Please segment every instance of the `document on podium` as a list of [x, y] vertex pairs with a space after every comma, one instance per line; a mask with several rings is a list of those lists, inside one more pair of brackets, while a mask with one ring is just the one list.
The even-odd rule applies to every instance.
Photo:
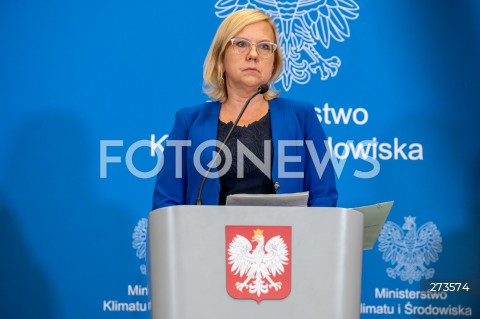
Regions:
[[[309, 192], [303, 192], [287, 194], [238, 194], [226, 196], [226, 205], [231, 206], [273, 206], [296, 207], [307, 207]], [[364, 216], [364, 234], [363, 249], [366, 250], [372, 249], [386, 220], [394, 202], [390, 201], [372, 205], [359, 207], [350, 209], [361, 212]]]
[[372, 249], [386, 220], [389, 213], [393, 205], [394, 201], [390, 201], [367, 206], [359, 207], [350, 209], [356, 210], [364, 214], [364, 232], [363, 249], [366, 250]]
[[226, 205], [231, 206], [273, 206], [296, 207], [307, 207], [309, 192], [303, 192], [287, 194], [239, 194], [231, 195], [227, 196], [226, 201]]

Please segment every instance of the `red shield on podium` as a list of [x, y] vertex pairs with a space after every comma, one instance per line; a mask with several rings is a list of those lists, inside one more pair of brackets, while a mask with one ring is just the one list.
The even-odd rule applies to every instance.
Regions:
[[258, 303], [266, 299], [284, 299], [289, 295], [291, 288], [291, 226], [226, 226], [226, 279], [227, 291], [231, 297], [238, 299], [255, 299]]

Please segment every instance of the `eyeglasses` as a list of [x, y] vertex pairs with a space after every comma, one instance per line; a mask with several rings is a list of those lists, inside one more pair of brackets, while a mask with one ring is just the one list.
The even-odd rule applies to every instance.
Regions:
[[268, 57], [272, 55], [277, 48], [277, 44], [272, 43], [268, 41], [263, 41], [255, 44], [245, 39], [239, 38], [233, 38], [229, 40], [231, 43], [233, 51], [238, 54], [246, 54], [250, 52], [253, 45], [255, 45], [257, 53], [261, 57]]

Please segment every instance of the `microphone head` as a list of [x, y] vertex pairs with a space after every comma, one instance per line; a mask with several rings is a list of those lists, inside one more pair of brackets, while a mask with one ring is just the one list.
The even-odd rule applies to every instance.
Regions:
[[262, 94], [266, 93], [269, 89], [269, 88], [268, 84], [263, 84], [259, 86], [258, 91], [261, 95]]

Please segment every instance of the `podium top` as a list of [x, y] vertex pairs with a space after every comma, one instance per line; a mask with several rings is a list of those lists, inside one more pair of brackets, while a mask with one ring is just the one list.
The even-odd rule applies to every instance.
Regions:
[[[171, 206], [157, 209], [151, 212], [150, 215], [157, 213], [162, 214], [200, 214], [204, 218], [208, 218], [208, 214], [219, 211], [223, 214], [233, 214], [233, 216], [247, 212], [252, 212], [251, 217], [259, 218], [269, 222], [282, 220], [292, 213], [296, 219], [298, 214], [304, 218], [310, 214], [320, 214], [327, 219], [327, 215], [331, 214], [333, 215], [323, 222], [332, 222], [336, 219], [340, 218], [344, 218], [344, 214], [348, 214], [349, 218], [355, 218], [352, 216], [361, 216], [363, 219], [363, 249], [372, 249], [392, 207], [394, 201], [379, 203], [372, 205], [354, 208], [324, 207], [290, 207], [268, 206], [207, 206], [187, 205]], [[263, 213], [268, 214], [263, 217]]]

